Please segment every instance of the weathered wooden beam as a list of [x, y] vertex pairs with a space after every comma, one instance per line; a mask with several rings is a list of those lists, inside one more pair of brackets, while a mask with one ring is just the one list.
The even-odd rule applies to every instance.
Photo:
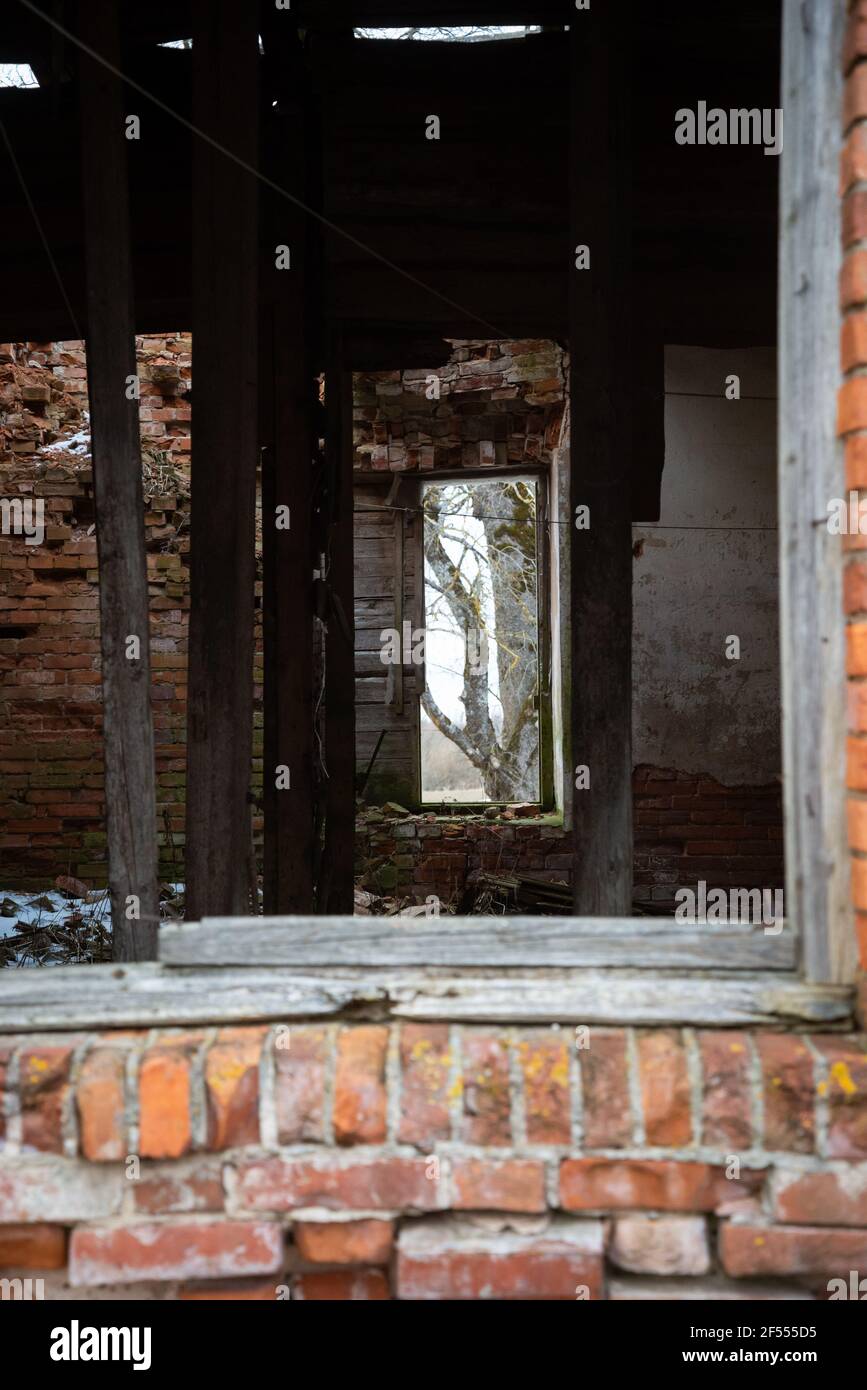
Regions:
[[367, 967], [314, 972], [272, 967], [180, 969], [143, 962], [119, 972], [116, 966], [60, 967], [46, 971], [0, 971], [0, 1034], [81, 1028], [140, 1027], [338, 1017], [449, 1020], [465, 1022], [592, 1024], [619, 1026], [657, 1026], [662, 1025], [847, 1027], [851, 1022], [854, 990], [846, 986], [811, 985], [777, 974], [687, 975], [652, 971], [598, 970], [440, 973], [418, 968], [378, 970]]
[[845, 670], [841, 541], [827, 530], [828, 502], [843, 491], [843, 466], [835, 425], [838, 364], [840, 239], [838, 181], [842, 91], [840, 66], [845, 18], [842, 5], [785, 0], [782, 99], [785, 116], [785, 138], [781, 162], [779, 270], [779, 521], [786, 884], [787, 912], [802, 926], [805, 973], [815, 981], [845, 981], [855, 977], [856, 945], [850, 904], [845, 795]]
[[268, 965], [313, 968], [340, 966], [429, 966], [435, 968], [495, 967], [510, 968], [553, 967], [640, 967], [757, 970], [792, 970], [795, 965], [795, 941], [790, 929], [767, 935], [762, 925], [688, 926], [671, 921], [515, 916], [499, 918], [461, 917], [412, 918], [302, 917], [270, 917], [247, 923], [237, 919], [209, 919], [199, 924], [165, 925], [160, 932], [160, 960], [166, 964], [190, 966]]
[[192, 917], [215, 911], [246, 913], [248, 898], [245, 865], [248, 840], [253, 718], [254, 520], [258, 432], [257, 427], [257, 179], [236, 161], [255, 167], [257, 159], [257, 7], [236, 5], [230, 0], [197, 1], [194, 7], [193, 51], [194, 123], [208, 139], [196, 138], [193, 147], [193, 340], [192, 472], [186, 848], [187, 910]]
[[628, 916], [632, 898], [632, 706], [631, 675], [632, 609], [629, 328], [631, 281], [628, 186], [630, 175], [628, 150], [629, 22], [622, 7], [594, 6], [571, 17], [571, 182], [570, 357], [571, 447], [570, 604], [571, 761], [573, 773], [573, 893], [576, 914]]
[[[264, 820], [263, 892], [265, 913], [310, 912], [313, 906], [313, 846], [314, 830], [312, 665], [314, 619], [311, 497], [313, 448], [312, 421], [314, 379], [307, 339], [305, 306], [311, 269], [306, 252], [305, 216], [285, 200], [266, 191], [262, 210], [269, 234], [260, 313], [260, 417], [262, 470], [263, 632], [264, 656], [264, 733], [263, 786]], [[280, 121], [263, 153], [271, 175], [304, 196], [303, 133], [287, 121]]]
[[352, 448], [352, 374], [344, 358], [341, 334], [335, 328], [330, 336], [325, 378], [326, 438], [329, 520], [327, 543], [327, 580], [329, 601], [325, 661], [325, 759], [327, 770], [325, 832], [321, 877], [317, 890], [317, 910], [327, 915], [352, 914], [354, 898], [355, 745], [354, 570], [354, 538]]
[[[131, 266], [124, 108], [121, 83], [114, 73], [84, 53], [81, 63], [81, 142], [86, 228], [87, 310], [86, 346], [98, 554], [106, 814], [114, 960], [150, 960], [155, 959], [159, 912], [154, 747], [150, 700], [149, 623]], [[83, 40], [117, 69], [120, 60], [116, 5], [110, 0], [96, 0], [80, 7]]]

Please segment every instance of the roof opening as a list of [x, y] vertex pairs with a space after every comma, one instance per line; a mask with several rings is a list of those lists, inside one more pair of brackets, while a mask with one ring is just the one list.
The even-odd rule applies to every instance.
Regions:
[[31, 66], [26, 63], [0, 63], [0, 88], [39, 89], [39, 83]]
[[508, 26], [405, 27], [391, 28], [355, 28], [354, 33], [355, 38], [385, 40], [415, 40], [469, 42], [478, 42], [505, 39], [523, 38], [531, 34], [541, 32], [541, 25], [514, 25]]
[[[185, 50], [191, 50], [193, 45], [193, 39], [192, 37], [170, 41], [159, 42], [157, 46], [167, 48]], [[258, 47], [260, 54], [265, 52], [261, 35], [258, 35]]]

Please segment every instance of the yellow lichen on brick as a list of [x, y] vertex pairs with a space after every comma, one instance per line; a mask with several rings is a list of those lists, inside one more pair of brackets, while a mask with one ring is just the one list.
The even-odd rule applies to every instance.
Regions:
[[831, 1068], [831, 1079], [836, 1082], [847, 1097], [851, 1097], [857, 1094], [857, 1087], [853, 1081], [847, 1065], [842, 1061], [836, 1061]]

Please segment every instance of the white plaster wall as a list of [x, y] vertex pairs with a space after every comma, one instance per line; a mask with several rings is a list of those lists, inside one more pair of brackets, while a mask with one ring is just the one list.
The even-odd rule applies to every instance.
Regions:
[[[660, 523], [633, 527], [642, 552], [634, 561], [633, 717], [634, 761], [689, 772], [705, 771], [728, 786], [769, 782], [780, 772], [780, 713], [777, 530], [737, 528], [776, 528], [776, 360], [772, 349], [714, 350], [675, 346], [666, 349], [665, 455]], [[725, 399], [726, 377], [733, 373], [740, 377], [741, 400]], [[726, 637], [733, 634], [740, 638], [740, 660], [725, 659]]]

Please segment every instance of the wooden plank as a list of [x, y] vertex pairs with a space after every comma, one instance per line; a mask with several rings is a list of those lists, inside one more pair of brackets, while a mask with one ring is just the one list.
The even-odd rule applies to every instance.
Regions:
[[168, 971], [160, 965], [143, 964], [128, 968], [119, 978], [116, 966], [60, 967], [57, 971], [7, 972], [10, 976], [36, 975], [27, 988], [7, 989], [5, 979], [0, 979], [0, 1031], [57, 1030], [82, 1027], [154, 1026], [212, 1021], [231, 1022], [279, 1017], [281, 996], [290, 1016], [330, 1016], [353, 996], [353, 986], [299, 975], [292, 979], [272, 971], [207, 972], [212, 981], [207, 987], [204, 972]]
[[[365, 537], [358, 540], [356, 557], [359, 567], [368, 572], [373, 568], [379, 574], [391, 576], [393, 559], [393, 542], [391, 536], [386, 533], [379, 537]], [[407, 562], [410, 573], [415, 574], [414, 560], [407, 554]]]
[[812, 986], [771, 976], [689, 977], [647, 972], [626, 976], [625, 972], [586, 971], [572, 972], [561, 981], [540, 977], [489, 978], [446, 976], [440, 978], [400, 979], [389, 986], [394, 1016], [407, 1018], [528, 1023], [556, 1022], [627, 1026], [654, 1026], [678, 1023], [717, 1027], [804, 1023], [825, 1026], [851, 1018], [852, 990], [844, 986]]
[[[193, 328], [195, 391], [192, 409], [192, 472], [186, 850], [186, 906], [190, 917], [216, 911], [246, 912], [248, 895], [245, 866], [252, 758], [254, 527], [257, 450], [257, 224], [258, 190], [256, 179], [211, 144], [198, 138], [193, 145]], [[255, 8], [234, 5], [231, 0], [194, 4], [193, 84], [194, 118], [197, 129], [253, 167], [257, 161], [257, 25]]]
[[128, 966], [120, 975], [116, 966], [62, 967], [45, 971], [0, 971], [0, 1035], [32, 1031], [168, 1026], [214, 1022], [227, 1023], [337, 1017], [451, 1020], [461, 1022], [593, 1024], [617, 1026], [703, 1025], [844, 1028], [852, 1023], [853, 991], [850, 987], [806, 984], [775, 974], [690, 975], [597, 970], [438, 974], [430, 970], [335, 970], [324, 974], [277, 968], [177, 968], [145, 963]]
[[[380, 706], [384, 705], [386, 697], [387, 683], [385, 676], [360, 676], [356, 674], [356, 728], [361, 727], [359, 723], [361, 707], [369, 705]], [[405, 693], [408, 699], [413, 697], [417, 692], [416, 682], [414, 674], [405, 676]]]
[[[405, 596], [404, 581], [406, 550], [405, 540], [406, 522], [405, 513], [396, 512], [393, 519], [394, 537], [394, 554], [392, 579], [394, 598], [394, 607], [392, 619], [394, 630], [402, 636], [403, 631]], [[404, 665], [402, 661], [392, 668], [388, 700], [398, 715], [402, 716], [404, 712], [405, 690], [404, 691], [405, 678]], [[395, 480], [395, 486], [399, 488], [400, 480], [398, 476]]]
[[[571, 408], [570, 595], [571, 767], [588, 768], [590, 786], [573, 791], [573, 893], [576, 914], [626, 916], [631, 908], [633, 860], [632, 811], [632, 550], [629, 485], [630, 427], [629, 315], [631, 274], [627, 185], [630, 175], [628, 144], [629, 49], [624, 42], [630, 31], [629, 7], [594, 6], [571, 23], [571, 143], [570, 396]], [[589, 246], [588, 269], [574, 269], [575, 247]], [[576, 530], [577, 507], [589, 507], [589, 528]]]
[[689, 926], [669, 921], [639, 922], [630, 918], [621, 920], [566, 917], [439, 917], [434, 919], [345, 917], [324, 919], [267, 917], [254, 922], [241, 919], [210, 919], [198, 924], [164, 926], [160, 933], [160, 960], [171, 965], [228, 965], [320, 967], [344, 965], [462, 967], [579, 967], [598, 966], [793, 970], [795, 963], [794, 937], [789, 929], [770, 936], [761, 925]]
[[326, 455], [329, 495], [328, 558], [329, 609], [325, 660], [325, 758], [327, 768], [325, 834], [320, 882], [317, 886], [317, 911], [327, 914], [352, 913], [354, 898], [354, 835], [356, 762], [355, 719], [353, 471], [352, 425], [353, 413], [351, 371], [344, 360], [340, 331], [331, 327], [325, 375]]
[[356, 597], [354, 604], [355, 623], [357, 627], [375, 628], [394, 627], [400, 632], [400, 625], [395, 623], [394, 598], [383, 596], [381, 597]]
[[[149, 624], [138, 400], [128, 398], [130, 383], [137, 377], [123, 98], [120, 78], [84, 53], [81, 63], [81, 142], [86, 222], [87, 314], [86, 346], [98, 552], [105, 791], [114, 960], [142, 961], [155, 959], [159, 913], [154, 746], [150, 701]], [[120, 65], [117, 7], [109, 0], [80, 7], [84, 41], [116, 68]], [[129, 638], [138, 640], [138, 653], [130, 656]]]
[[[306, 247], [306, 222], [302, 213], [270, 191], [264, 195], [263, 216], [267, 221], [269, 249], [261, 307], [260, 415], [262, 451], [263, 623], [264, 668], [263, 711], [264, 736], [263, 787], [264, 819], [263, 896], [265, 913], [311, 912], [313, 905], [314, 817], [313, 754], [313, 584], [311, 489], [313, 448], [312, 425], [314, 376], [307, 339], [305, 292], [312, 298], [310, 277], [314, 275]], [[271, 177], [305, 197], [303, 128], [277, 117], [264, 156]], [[279, 269], [273, 247], [289, 245], [290, 268]], [[289, 768], [289, 786], [278, 786], [277, 768]], [[268, 12], [267, 25], [279, 31], [279, 14]], [[280, 515], [281, 526], [276, 525], [278, 507], [289, 509]]]
[[828, 500], [842, 494], [843, 466], [835, 431], [839, 319], [837, 286], [840, 261], [838, 169], [841, 123], [840, 58], [845, 17], [842, 4], [811, 4], [807, 9], [797, 0], [784, 0], [783, 100], [786, 136], [782, 155], [779, 260], [779, 530], [785, 822], [786, 899], [788, 914], [802, 927], [806, 976], [817, 981], [854, 980], [856, 944], [850, 904], [845, 795], [845, 667], [841, 542], [827, 530]]
[[408, 707], [401, 710], [386, 704], [357, 704], [355, 712], [355, 725], [357, 734], [381, 729], [390, 729], [411, 730], [413, 726], [412, 712]]
[[569, 23], [571, 8], [566, 0], [525, 0], [521, 3], [504, 3], [500, 0], [428, 0], [408, 6], [395, 0], [360, 0], [350, 6], [341, 6], [331, 18], [332, 7], [319, 0], [297, 0], [292, 12], [299, 22], [316, 27], [320, 25], [349, 23], [359, 27], [383, 27], [404, 26], [409, 22], [420, 25], [448, 27], [452, 25], [526, 23]]

